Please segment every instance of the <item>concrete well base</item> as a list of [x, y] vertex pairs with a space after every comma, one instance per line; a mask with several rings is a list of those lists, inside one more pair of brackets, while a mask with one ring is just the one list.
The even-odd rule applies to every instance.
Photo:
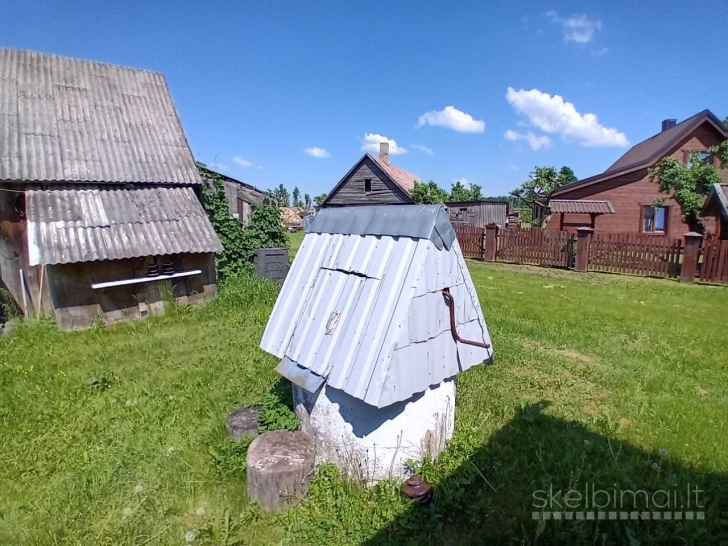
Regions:
[[407, 400], [379, 409], [336, 389], [324, 385], [314, 394], [294, 384], [293, 389], [295, 411], [302, 423], [302, 429], [316, 438], [316, 463], [326, 461], [335, 464], [350, 478], [371, 483], [388, 478], [406, 478], [409, 474], [407, 464], [408, 459], [418, 461], [428, 455], [434, 458], [444, 449], [453, 432], [456, 387], [454, 377]]

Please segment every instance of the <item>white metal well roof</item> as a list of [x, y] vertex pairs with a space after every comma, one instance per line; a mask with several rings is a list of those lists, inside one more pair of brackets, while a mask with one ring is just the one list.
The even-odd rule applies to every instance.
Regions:
[[[278, 371], [305, 387], [323, 382], [379, 408], [403, 400], [492, 357], [492, 350], [456, 342], [451, 332], [449, 308], [442, 293], [442, 288], [449, 288], [455, 301], [457, 331], [461, 338], [491, 344], [488, 332], [469, 273], [456, 240], [449, 247], [439, 249], [429, 238], [338, 233], [308, 233], [303, 241], [284, 284], [261, 342], [262, 349], [283, 359]], [[438, 214], [447, 215], [441, 208]]]

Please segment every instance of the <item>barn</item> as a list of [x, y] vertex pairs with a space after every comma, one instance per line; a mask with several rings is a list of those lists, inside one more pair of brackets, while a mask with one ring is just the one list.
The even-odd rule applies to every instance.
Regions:
[[98, 316], [106, 323], [145, 316], [163, 307], [163, 299], [173, 297], [182, 302], [193, 302], [216, 294], [214, 253], [222, 247], [200, 203], [201, 179], [163, 74], [28, 51], [0, 49], [0, 290], [25, 315], [53, 314], [62, 329], [86, 328]]

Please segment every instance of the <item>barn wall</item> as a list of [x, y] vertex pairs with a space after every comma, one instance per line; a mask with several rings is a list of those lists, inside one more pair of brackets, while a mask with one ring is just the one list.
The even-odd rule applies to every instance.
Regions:
[[[30, 296], [27, 290], [25, 301], [22, 296], [21, 269], [24, 270], [26, 281], [28, 281], [26, 223], [24, 215], [24, 194], [20, 192], [7, 190], [17, 190], [18, 186], [4, 185], [0, 189], [0, 213], [0, 291], [0, 301], [11, 299], [8, 303], [14, 304], [24, 313], [24, 301], [28, 302], [28, 307], [31, 308]], [[23, 214], [19, 214], [19, 209]]]
[[174, 258], [175, 271], [202, 269], [203, 274], [190, 277], [96, 290], [91, 289], [92, 283], [147, 276], [147, 265], [153, 257], [54, 265], [47, 267], [52, 303], [59, 328], [69, 330], [87, 328], [98, 314], [106, 325], [163, 312], [166, 291], [171, 289], [174, 297], [181, 303], [194, 303], [214, 296], [217, 291], [215, 281], [214, 254], [184, 254]]
[[[635, 172], [558, 194], [555, 199], [609, 200], [612, 204], [616, 213], [597, 216], [595, 222], [595, 232], [606, 233], [629, 232], [642, 232], [641, 213], [643, 205], [650, 205], [659, 199], [663, 199], [665, 206], [669, 207], [666, 235], [672, 237], [680, 237], [689, 230], [688, 225], [683, 221], [679, 205], [671, 198], [660, 192], [657, 183], [650, 181], [647, 168]], [[716, 130], [706, 123], [702, 125], [675, 147], [671, 155], [682, 162], [690, 151], [704, 151], [723, 140]], [[590, 226], [589, 215], [577, 214], [564, 214], [564, 229], [574, 232], [578, 226]], [[559, 214], [553, 214], [545, 229], [552, 230], [559, 230]], [[711, 217], [702, 219], [707, 232], [715, 233], [716, 227], [715, 219]], [[724, 180], [728, 180], [728, 169], [719, 171]]]
[[[326, 206], [393, 204], [411, 203], [409, 196], [386, 175], [368, 156], [361, 163], [358, 168], [347, 177], [339, 188], [328, 200]], [[371, 192], [365, 192], [365, 179], [371, 179]]]

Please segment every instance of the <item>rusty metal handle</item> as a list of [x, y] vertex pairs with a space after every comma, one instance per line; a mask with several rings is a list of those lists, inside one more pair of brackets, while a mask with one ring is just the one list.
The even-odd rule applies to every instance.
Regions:
[[464, 339], [459, 336], [456, 329], [455, 314], [455, 304], [454, 299], [448, 288], [444, 288], [442, 291], [444, 297], [448, 302], [450, 313], [450, 326], [452, 335], [455, 341], [465, 344], [471, 345], [487, 349], [491, 347], [490, 344]]

